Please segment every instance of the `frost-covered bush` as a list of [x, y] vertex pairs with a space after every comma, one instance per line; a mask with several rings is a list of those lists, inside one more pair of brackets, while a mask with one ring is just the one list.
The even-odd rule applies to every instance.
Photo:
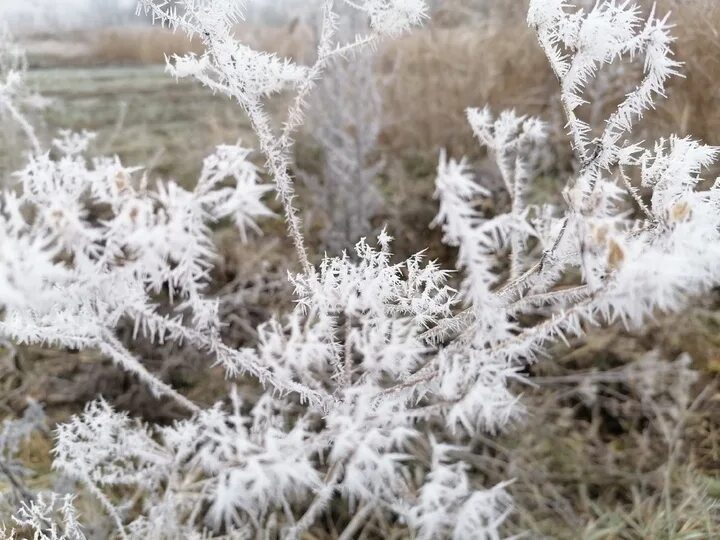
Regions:
[[[3, 423], [0, 432], [0, 472], [10, 484], [11, 490], [9, 494], [5, 494], [0, 500], [0, 509], [7, 503], [12, 503], [17, 506], [18, 501], [29, 501], [32, 497], [24, 479], [30, 474], [17, 457], [22, 444], [28, 440], [36, 430], [45, 428], [45, 417], [41, 406], [36, 402], [30, 401], [22, 417], [16, 420], [6, 419]], [[2, 501], [6, 498], [10, 500]]]
[[[30, 90], [24, 82], [28, 66], [27, 58], [24, 51], [16, 42], [5, 23], [0, 16], [0, 119], [3, 123], [3, 129], [0, 135], [0, 145], [8, 149], [0, 160], [0, 175], [4, 176], [22, 162], [13, 150], [20, 148], [27, 143], [31, 144], [36, 150], [40, 147], [35, 127], [27, 120], [27, 115], [35, 111], [41, 110], [47, 105], [49, 100], [45, 99]], [[1, 186], [7, 186], [8, 180], [3, 177]]]
[[[293, 133], [303, 121], [306, 100], [331, 59], [421, 23], [426, 9], [420, 0], [374, 0], [350, 4], [368, 16], [371, 30], [348, 44], [336, 41], [333, 1], [326, 1], [316, 64], [304, 67], [238, 43], [231, 28], [243, 15], [241, 3], [228, 0], [141, 0], [141, 7], [162, 23], [202, 39], [206, 53], [171, 59], [169, 70], [177, 77], [193, 76], [214, 91], [231, 96], [249, 114], [283, 209], [302, 270], [290, 276], [297, 304], [289, 313], [259, 325], [257, 346], [237, 350], [222, 342], [217, 302], [204, 292], [214, 255], [208, 228], [213, 221], [232, 217], [242, 234], [268, 212], [261, 199], [268, 189], [240, 146], [221, 147], [205, 161], [200, 179], [191, 192], [169, 181], [150, 189], [146, 178], [112, 158], [85, 159], [89, 136], [62, 134], [52, 152], [34, 148], [17, 177], [21, 189], [2, 194], [0, 296], [4, 312], [0, 332], [14, 341], [99, 350], [151, 386], [156, 393], [172, 397], [188, 408], [187, 418], [168, 426], [144, 425], [100, 399], [57, 429], [54, 466], [100, 503], [120, 538], [256, 537], [262, 533], [296, 539], [341, 506], [353, 517], [340, 521], [345, 539], [354, 536], [367, 518], [398, 524], [422, 538], [498, 538], [513, 505], [504, 483], [486, 486], [464, 458], [477, 435], [498, 432], [524, 413], [513, 386], [524, 383], [524, 371], [550, 341], [581, 334], [585, 325], [615, 322], [638, 326], [658, 311], [675, 311], [719, 282], [720, 254], [718, 185], [702, 182], [700, 172], [716, 158], [716, 149], [673, 136], [646, 147], [628, 141], [638, 118], [651, 106], [680, 66], [671, 59], [669, 25], [652, 15], [645, 21], [630, 3], [602, 2], [586, 13], [558, 0], [533, 0], [528, 18], [558, 77], [579, 168], [564, 190], [565, 207], [530, 205], [527, 197], [544, 156], [545, 124], [509, 111], [495, 117], [487, 110], [469, 110], [468, 119], [478, 139], [495, 158], [511, 203], [488, 213], [478, 204], [492, 193], [476, 182], [467, 162], [441, 157], [437, 180], [438, 218], [447, 243], [458, 247], [458, 267], [464, 278], [459, 292], [447, 285], [448, 272], [419, 255], [394, 262], [387, 231], [373, 245], [362, 239], [350, 253], [314, 264], [305, 246], [289, 167]], [[114, 334], [121, 320], [133, 321], [137, 333], [156, 341], [173, 340], [191, 344], [225, 367], [228, 376], [251, 375], [266, 391], [252, 403], [236, 392], [205, 410], [147, 371]], [[590, 127], [579, 118], [585, 87], [603, 64], [640, 58], [642, 79], [591, 141]], [[58, 508], [56, 499], [20, 509], [15, 521], [44, 533]], [[296, 93], [282, 128], [276, 133], [265, 109], [265, 98], [282, 90]], [[67, 498], [58, 512], [74, 521]]]
[[[318, 211], [322, 228], [320, 235], [322, 246], [335, 256], [362, 238], [374, 233], [372, 221], [382, 208], [383, 200], [378, 184], [378, 178], [386, 166], [380, 148], [380, 137], [387, 121], [383, 111], [382, 88], [387, 77], [379, 73], [379, 56], [372, 50], [355, 51], [349, 58], [337, 58], [328, 64], [326, 71], [309, 101], [305, 129], [320, 154], [319, 164], [308, 163], [312, 171], [301, 171], [300, 178], [312, 197], [312, 211]], [[337, 5], [338, 15], [337, 36], [351, 38], [359, 33], [368, 31], [368, 23], [355, 8]]]
[[[270, 213], [260, 200], [269, 187], [261, 184], [255, 167], [247, 161], [248, 151], [238, 146], [223, 146], [205, 160], [201, 176], [194, 190], [189, 192], [173, 182], [158, 183], [156, 189], [149, 189], [145, 177], [137, 178], [137, 169], [124, 167], [117, 158], [96, 158], [90, 161], [84, 157], [91, 135], [64, 133], [53, 142], [53, 152], [32, 152], [25, 167], [15, 175], [21, 191], [7, 191], [1, 194], [0, 230], [3, 246], [0, 270], [0, 287], [4, 312], [0, 332], [18, 342], [85, 349], [94, 347], [148, 383], [157, 394], [170, 394], [192, 411], [198, 408], [145, 370], [144, 366], [115, 338], [114, 329], [125, 316], [135, 321], [136, 331], [160, 340], [174, 326], [181, 332], [202, 332], [211, 340], [219, 327], [216, 301], [203, 295], [213, 256], [209, 222], [227, 217], [233, 219], [242, 233], [255, 225], [254, 219]], [[158, 295], [165, 292], [174, 306], [176, 316], [159, 316]], [[186, 328], [179, 323], [184, 313], [190, 313]], [[229, 178], [232, 184], [220, 184]]]
[[322, 164], [320, 174], [303, 174], [302, 178], [312, 194], [314, 205], [321, 213], [324, 220], [322, 235], [323, 243], [331, 253], [338, 253], [372, 232], [372, 221], [382, 205], [382, 197], [376, 184], [379, 176], [384, 167], [384, 162], [379, 155], [378, 142], [382, 127], [382, 104], [375, 67], [375, 57], [366, 53], [361, 55], [355, 54], [351, 62], [334, 62], [321, 82], [313, 97], [308, 121], [311, 135], [322, 151]]

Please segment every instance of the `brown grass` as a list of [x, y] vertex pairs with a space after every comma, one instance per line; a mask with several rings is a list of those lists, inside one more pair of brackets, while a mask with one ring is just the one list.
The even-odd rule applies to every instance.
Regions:
[[[540, 115], [554, 126], [562, 126], [563, 121], [557, 103], [558, 85], [532, 32], [525, 23], [526, 0], [519, 2], [478, 2], [474, 0], [447, 0], [425, 28], [385, 44], [381, 51], [380, 71], [385, 82], [385, 109], [388, 123], [383, 139], [391, 152], [429, 157], [444, 147], [455, 153], [478, 153], [464, 118], [466, 107], [490, 105], [493, 109], [515, 108], [522, 113]], [[672, 10], [677, 58], [685, 63], [685, 78], [672, 81], [668, 100], [658, 102], [658, 111], [650, 114], [644, 124], [646, 139], [674, 132], [683, 135], [690, 134], [711, 144], [720, 144], [720, 17], [720, 3], [715, 0], [660, 0], [659, 12]], [[162, 64], [166, 55], [201, 52], [201, 45], [178, 33], [156, 27], [106, 28], [83, 38], [88, 44], [86, 57], [79, 61], [85, 64]], [[310, 62], [314, 56], [315, 33], [310, 27], [295, 20], [283, 26], [273, 27], [243, 24], [236, 27], [236, 33], [251, 46], [302, 62]], [[636, 71], [621, 77], [610, 75], [611, 86], [598, 93], [605, 102], [595, 109], [598, 123], [640, 74]], [[650, 0], [640, 0], [649, 6]]]
[[[466, 108], [488, 105], [496, 110], [514, 108], [522, 113], [539, 115], [554, 126], [560, 162], [569, 160], [562, 131], [563, 120], [557, 102], [558, 85], [524, 17], [527, 1], [480, 3], [469, 0], [447, 1], [426, 28], [385, 44], [381, 50], [380, 72], [384, 80], [386, 125], [383, 141], [389, 152], [434, 160], [440, 147], [451, 152], [477, 154], [478, 150], [463, 115]], [[711, 144], [720, 144], [720, 56], [720, 3], [713, 0], [663, 0], [658, 4], [661, 12], [672, 10], [675, 27], [677, 58], [685, 63], [684, 78], [671, 82], [668, 100], [659, 100], [658, 111], [650, 113], [643, 125], [643, 136], [649, 139], [675, 132], [681, 135], [691, 134]], [[90, 45], [84, 64], [151, 64], [164, 62], [165, 55], [201, 52], [200, 44], [189, 40], [183, 35], [155, 27], [106, 29], [86, 38]], [[236, 33], [251, 46], [302, 62], [312, 61], [316, 37], [312, 29], [304, 24], [293, 21], [281, 27], [263, 27], [245, 24], [237, 26]], [[622, 95], [639, 78], [639, 70], [619, 76], [614, 73], [608, 77], [609, 86], [596, 92], [603, 102], [592, 111], [598, 125]]]
[[[190, 40], [183, 32], [175, 32], [157, 27], [122, 27], [102, 29], [87, 37], [90, 45], [88, 52], [88, 63], [99, 65], [116, 64], [163, 64], [166, 56], [193, 53], [200, 54], [204, 50], [198, 39]], [[244, 24], [237, 25], [235, 32], [243, 41], [256, 48], [298, 61], [310, 62], [314, 51], [314, 34], [308, 26], [293, 20], [288, 26], [272, 27]]]
[[197, 40], [192, 41], [183, 33], [155, 27], [148, 27], [128, 28], [124, 27], [104, 29], [99, 31], [91, 37], [90, 57], [93, 64], [157, 64], [164, 63], [166, 55], [194, 53], [202, 53], [202, 46]]
[[388, 75], [386, 90], [386, 112], [390, 115], [391, 123], [387, 128], [386, 139], [392, 148], [400, 151], [410, 149], [435, 152], [442, 147], [455, 151], [467, 152], [474, 148], [464, 112], [467, 107], [490, 105], [495, 108], [514, 108], [533, 113], [543, 113], [552, 98], [555, 81], [533, 36], [519, 17], [502, 21], [486, 20], [477, 27], [431, 28], [407, 36], [389, 44], [383, 52], [382, 72]]
[[[394, 152], [435, 155], [443, 147], [454, 153], [476, 153], [477, 149], [464, 117], [466, 107], [489, 106], [496, 110], [515, 108], [521, 113], [539, 115], [556, 127], [564, 123], [557, 105], [558, 84], [551, 72], [532, 32], [525, 23], [525, 1], [512, 3], [499, 2], [476, 17], [470, 17], [472, 1], [459, 1], [445, 6], [429, 27], [388, 44], [383, 51], [382, 73], [387, 76], [386, 95], [386, 112], [391, 120], [384, 140]], [[715, 0], [665, 0], [659, 3], [658, 12], [672, 11], [673, 32], [676, 37], [676, 58], [684, 63], [684, 78], [677, 78], [671, 83], [667, 100], [658, 99], [658, 110], [649, 112], [643, 124], [643, 138], [650, 139], [674, 133], [693, 136], [711, 144], [720, 144], [720, 27], [720, 3]], [[596, 89], [596, 96], [602, 101], [592, 112], [594, 122], [599, 125], [626, 91], [636, 83], [640, 75], [639, 67], [618, 77], [614, 72], [606, 78], [606, 89]], [[561, 159], [571, 157], [563, 152], [564, 138], [556, 136]]]
[[665, 0], [661, 5], [661, 9], [672, 10], [671, 20], [677, 25], [673, 33], [678, 37], [675, 48], [677, 58], [684, 63], [684, 78], [675, 80], [671, 86], [668, 100], [661, 106], [658, 123], [660, 129], [701, 139], [710, 144], [720, 144], [720, 49], [720, 2], [713, 0]]

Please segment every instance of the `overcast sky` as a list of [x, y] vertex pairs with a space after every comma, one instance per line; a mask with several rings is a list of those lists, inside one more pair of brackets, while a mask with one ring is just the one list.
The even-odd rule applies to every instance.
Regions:
[[[137, 0], [0, 0], [0, 25], [6, 25], [15, 33], [27, 31], [59, 31], [95, 25], [112, 24], [119, 22], [140, 21], [135, 15]], [[302, 11], [310, 4], [318, 0], [254, 0], [250, 3], [251, 12], [266, 11], [272, 7], [271, 11]]]
[[136, 0], [0, 0], [0, 12], [5, 13], [25, 13], [38, 10], [47, 10], [59, 12], [65, 12], [77, 10], [85, 12], [94, 6], [96, 8], [110, 7], [133, 11], [137, 3]]
[[134, 12], [137, 0], [0, 0], [0, 24], [4, 24], [14, 31], [27, 30], [43, 31], [48, 30], [62, 30], [81, 26], [85, 24], [103, 22], [119, 16], [129, 18]]

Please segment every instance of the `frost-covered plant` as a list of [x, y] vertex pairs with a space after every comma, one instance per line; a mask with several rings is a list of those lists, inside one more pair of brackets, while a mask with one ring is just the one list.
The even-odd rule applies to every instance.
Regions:
[[[410, 521], [418, 531], [418, 539], [451, 538], [499, 538], [497, 532], [513, 507], [503, 483], [488, 491], [473, 490], [468, 486], [467, 465], [461, 461], [448, 464], [449, 459], [448, 454], [456, 448], [448, 445], [432, 443], [432, 465], [426, 481], [421, 490], [418, 503], [413, 509]], [[468, 497], [469, 492], [473, 493]]]
[[20, 531], [32, 533], [33, 540], [86, 540], [73, 503], [73, 497], [69, 495], [62, 496], [52, 493], [50, 494], [40, 494], [36, 499], [29, 502], [24, 502], [12, 519], [14, 528], [9, 532], [0, 525], [0, 534], [4, 535], [9, 534], [8, 538], [14, 538]]
[[[259, 199], [266, 189], [240, 147], [222, 147], [205, 162], [200, 181], [191, 192], [169, 181], [152, 190], [114, 159], [84, 159], [89, 137], [66, 134], [54, 143], [60, 157], [35, 151], [19, 177], [23, 191], [4, 193], [0, 229], [5, 249], [0, 256], [0, 298], [6, 311], [0, 332], [16, 340], [99, 349], [161, 393], [174, 397], [189, 409], [189, 417], [170, 426], [145, 426], [99, 399], [57, 430], [55, 467], [76, 480], [101, 503], [121, 538], [247, 537], [265, 534], [295, 539], [316, 525], [338, 499], [355, 516], [343, 523], [345, 537], [352, 537], [365, 518], [408, 525], [419, 537], [497, 538], [512, 505], [504, 483], [487, 489], [462, 456], [479, 434], [501, 430], [523, 413], [511, 386], [548, 341], [581, 332], [585, 324], [618, 321], [637, 325], [659, 310], [676, 310], [718, 282], [719, 240], [718, 184], [702, 190], [700, 171], [715, 159], [716, 149], [673, 136], [649, 149], [625, 141], [639, 116], [651, 105], [678, 66], [670, 59], [668, 25], [652, 16], [644, 24], [630, 3], [600, 2], [588, 14], [557, 0], [533, 0], [528, 17], [558, 76], [580, 169], [565, 189], [566, 209], [529, 205], [527, 196], [541, 161], [545, 130], [541, 122], [509, 112], [494, 119], [488, 110], [470, 110], [468, 116], [477, 137], [494, 155], [512, 204], [484, 213], [474, 204], [491, 193], [474, 180], [467, 163], [441, 158], [437, 184], [438, 220], [448, 242], [459, 248], [458, 265], [466, 277], [459, 292], [447, 286], [447, 272], [418, 255], [393, 263], [388, 233], [380, 233], [377, 248], [361, 239], [353, 256], [327, 257], [317, 266], [311, 265], [293, 203], [293, 183], [288, 166], [293, 132], [302, 121], [306, 98], [331, 58], [407, 28], [423, 19], [425, 5], [418, 0], [383, 0], [349, 4], [369, 15], [372, 32], [346, 45], [334, 43], [334, 2], [326, 0], [317, 62], [308, 68], [250, 49], [236, 40], [231, 25], [242, 16], [241, 3], [228, 0], [140, 1], [156, 19], [201, 38], [206, 54], [173, 59], [171, 69], [176, 76], [194, 76], [211, 88], [235, 98], [249, 114], [282, 202], [302, 269], [289, 277], [295, 288], [296, 308], [259, 326], [257, 346], [236, 351], [221, 341], [217, 304], [204, 294], [213, 252], [208, 223], [232, 215], [241, 230], [268, 212]], [[255, 376], [266, 391], [253, 403], [232, 392], [227, 401], [205, 411], [146, 371], [112, 332], [122, 318], [129, 318], [148, 338], [186, 342], [206, 352], [234, 376], [242, 372]], [[644, 79], [605, 124], [601, 138], [588, 140], [588, 126], [577, 117], [584, 86], [602, 64], [624, 56], [643, 59]], [[264, 110], [264, 97], [284, 89], [297, 92], [282, 131], [275, 133]], [[156, 306], [165, 290], [176, 316], [163, 316]], [[633, 187], [633, 168], [649, 196]]]
[[34, 432], [45, 427], [45, 417], [41, 406], [36, 401], [30, 401], [21, 418], [15, 420], [7, 419], [3, 421], [0, 431], [0, 473], [12, 487], [12, 498], [16, 501], [31, 501], [31, 495], [25, 481], [28, 471], [17, 458], [21, 445], [29, 439]]
[[[417, 488], [410, 472], [423, 467], [419, 457], [431, 449], [420, 427], [441, 420], [443, 407], [422, 399], [416, 408], [406, 404], [404, 384], [419, 367], [435, 356], [452, 354], [434, 346], [423, 336], [437, 321], [450, 317], [456, 294], [444, 284], [446, 275], [433, 264], [423, 265], [419, 256], [398, 265], [390, 263], [389, 238], [381, 235], [381, 250], [359, 243], [355, 262], [348, 257], [327, 259], [315, 274], [294, 276], [299, 306], [288, 317], [260, 326], [258, 348], [245, 352], [281, 380], [293, 381], [309, 395], [322, 396], [322, 407], [304, 407], [297, 399], [281, 399], [268, 392], [256, 404], [245, 404], [234, 394], [230, 412], [220, 405], [166, 429], [142, 427], [103, 402], [91, 404], [82, 416], [59, 428], [55, 464], [62, 472], [99, 489], [110, 487], [144, 491], [145, 512], [127, 524], [124, 534], [134, 537], [171, 538], [200, 527], [249, 533], [259, 530], [277, 530], [284, 537], [294, 537], [311, 526], [337, 494], [356, 507], [369, 507], [411, 519], [414, 507], [412, 494]], [[482, 395], [484, 412], [494, 427], [507, 419], [494, 416], [495, 410], [513, 406], [515, 400], [498, 380], [507, 376], [503, 365], [480, 367], [483, 383], [494, 386]], [[453, 491], [460, 504], [477, 495], [465, 466], [449, 464], [455, 477], [463, 480]], [[501, 516], [509, 508], [501, 486], [494, 490]], [[121, 510], [105, 497], [103, 504], [118, 523], [123, 520]], [[469, 501], [461, 524], [483, 519], [469, 510], [479, 505]], [[494, 530], [499, 523], [490, 519], [487, 530]], [[462, 364], [459, 350], [455, 362]]]
[[[26, 118], [25, 114], [33, 110], [42, 109], [49, 102], [30, 90], [25, 82], [28, 65], [24, 50], [17, 43], [4, 24], [0, 21], [0, 118], [6, 126], [3, 130], [2, 141], [9, 148], [18, 145], [16, 139], [24, 139], [37, 151], [40, 147], [36, 130]], [[8, 166], [15, 164], [13, 159], [3, 158], [9, 161]]]
[[[701, 172], [716, 159], [717, 149], [671, 135], [647, 149], [621, 138], [630, 135], [635, 122], [663, 90], [665, 80], [679, 68], [670, 58], [668, 25], [652, 16], [642, 24], [638, 7], [612, 2], [598, 3], [589, 13], [569, 11], [565, 2], [532, 1], [528, 21], [534, 26], [563, 87], [562, 97], [580, 169], [564, 191], [568, 210], [525, 206], [522, 196], [534, 174], [531, 164], [538, 157], [534, 149], [542, 139], [542, 124], [507, 112], [494, 121], [488, 111], [469, 110], [468, 119], [480, 141], [494, 154], [512, 203], [508, 212], [487, 216], [474, 209], [473, 202], [490, 194], [475, 182], [466, 164], [442, 159], [437, 184], [442, 209], [439, 218], [449, 242], [460, 247], [459, 265], [466, 270], [465, 295], [476, 311], [493, 302], [507, 313], [495, 316], [502, 320], [514, 320], [522, 312], [537, 311], [550, 315], [542, 325], [513, 331], [512, 343], [523, 346], [518, 352], [532, 357], [536, 345], [557, 335], [581, 332], [582, 322], [619, 321], [638, 325], [657, 310], [681, 309], [686, 299], [707, 289], [718, 277], [714, 267], [718, 254], [712, 246], [717, 234], [717, 185], [701, 190]], [[644, 56], [643, 79], [605, 123], [601, 137], [590, 142], [585, 135], [590, 129], [577, 115], [582, 88], [601, 65], [623, 56]], [[502, 284], [493, 270], [509, 251], [509, 279]], [[583, 276], [576, 287], [558, 287], [554, 285], [577, 268]], [[646, 197], [633, 184], [630, 168], [652, 195]], [[467, 317], [467, 324], [477, 324], [478, 316], [476, 312]]]
[[[0, 331], [17, 342], [99, 350], [119, 365], [143, 379], [158, 394], [169, 394], [193, 411], [196, 407], [165, 384], [153, 377], [114, 335], [114, 328], [126, 317], [151, 338], [162, 339], [161, 328], [178, 323], [184, 313], [192, 320], [189, 328], [214, 336], [220, 325], [217, 315], [217, 301], [203, 296], [214, 254], [209, 225], [212, 221], [232, 217], [243, 235], [256, 219], [270, 213], [260, 200], [269, 187], [260, 183], [255, 167], [247, 161], [248, 151], [240, 146], [222, 146], [206, 160], [196, 188], [189, 192], [173, 182], [159, 182], [154, 190], [148, 189], [146, 179], [133, 178], [138, 169], [124, 167], [117, 158], [96, 158], [90, 161], [83, 156], [93, 136], [65, 133], [53, 142], [55, 152], [31, 153], [25, 168], [16, 174], [21, 192], [5, 191], [0, 196], [0, 233], [3, 243], [0, 271], [0, 300], [5, 311]], [[158, 314], [161, 292], [167, 293], [177, 316], [164, 318]], [[227, 179], [233, 180], [231, 185], [221, 184]]]
[[[353, 51], [351, 58], [337, 58], [329, 62], [324, 76], [310, 99], [306, 129], [321, 153], [317, 173], [303, 172], [301, 176], [312, 197], [312, 208], [319, 210], [323, 226], [322, 233], [323, 247], [333, 254], [339, 253], [373, 231], [371, 222], [382, 206], [382, 196], [377, 185], [378, 177], [386, 165], [380, 151], [379, 142], [384, 120], [381, 92], [382, 79], [377, 66], [378, 58], [374, 50]], [[364, 13], [351, 6], [342, 4], [336, 7], [338, 13], [337, 34], [348, 40], [357, 33], [368, 32], [368, 23]]]
[[[288, 229], [304, 271], [310, 271], [310, 263], [301, 232], [300, 219], [293, 204], [294, 192], [293, 182], [289, 169], [293, 133], [304, 121], [307, 98], [330, 60], [374, 43], [383, 36], [396, 34], [421, 23], [426, 16], [426, 6], [423, 0], [366, 0], [360, 3], [346, 2], [350, 6], [370, 17], [371, 32], [358, 36], [351, 42], [341, 42], [336, 37], [337, 19], [333, 0], [323, 0], [316, 62], [306, 67], [268, 53], [254, 50], [240, 42], [233, 33], [233, 25], [244, 17], [244, 2], [221, 0], [140, 0], [137, 11], [152, 15], [153, 20], [200, 39], [207, 49], [200, 58], [193, 54], [174, 58], [174, 62], [168, 64], [170, 73], [179, 78], [193, 76], [209, 88], [232, 97], [245, 109], [258, 139], [284, 208]], [[264, 104], [263, 99], [284, 89], [292, 89], [296, 92], [281, 131], [275, 134]]]
[[[212, 335], [220, 327], [216, 300], [203, 297], [215, 252], [210, 237], [210, 223], [227, 218], [234, 221], [243, 240], [248, 229], [258, 229], [254, 220], [272, 214], [260, 200], [271, 187], [261, 184], [257, 169], [248, 160], [250, 151], [238, 145], [220, 147], [205, 160], [199, 180], [191, 192], [172, 182], [160, 182], [150, 189], [147, 178], [138, 176], [139, 169], [124, 167], [116, 157], [86, 158], [93, 134], [63, 132], [45, 149], [21, 111], [29, 95], [23, 81], [24, 67], [20, 54], [2, 54], [0, 63], [7, 82], [0, 86], [0, 109], [19, 121], [30, 143], [25, 167], [13, 175], [13, 184], [0, 193], [0, 308], [4, 310], [0, 333], [18, 342], [85, 349], [94, 347], [146, 381], [156, 393], [171, 395], [191, 410], [196, 407], [146, 371], [144, 367], [114, 336], [115, 328], [124, 317], [134, 321], [136, 332], [143, 331], [153, 338], [161, 338], [158, 319], [176, 324], [183, 315], [192, 319], [192, 327]], [[176, 316], [164, 319], [158, 315], [166, 292]]]
[[314, 205], [320, 209], [326, 221], [323, 232], [323, 242], [331, 253], [338, 253], [372, 231], [371, 221], [383, 203], [376, 181], [385, 164], [378, 154], [378, 139], [381, 131], [382, 105], [375, 68], [374, 56], [364, 53], [354, 55], [351, 62], [334, 62], [314, 94], [308, 123], [311, 135], [319, 145], [322, 152], [322, 168], [319, 175], [308, 174], [303, 176], [311, 191]]

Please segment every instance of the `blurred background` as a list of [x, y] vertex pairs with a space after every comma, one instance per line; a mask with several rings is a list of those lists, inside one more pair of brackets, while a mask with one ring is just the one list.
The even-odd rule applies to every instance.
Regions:
[[[531, 369], [538, 386], [523, 391], [532, 417], [515, 431], [477, 443], [478, 453], [492, 465], [484, 484], [517, 477], [512, 489], [518, 505], [514, 526], [554, 538], [707, 538], [708, 523], [717, 523], [720, 494], [720, 398], [713, 385], [720, 371], [720, 300], [712, 295], [679, 316], [658, 319], [640, 334], [617, 328], [589, 330], [587, 338], [551, 349], [546, 360]], [[442, 148], [456, 158], [467, 154], [485, 185], [499, 185], [497, 172], [474, 140], [463, 113], [467, 107], [513, 108], [551, 123], [547, 163], [530, 196], [536, 200], [562, 201], [558, 192], [576, 168], [564, 130], [556, 80], [524, 19], [528, 0], [446, 0], [432, 2], [432, 16], [424, 27], [383, 44], [348, 70], [342, 62], [330, 67], [329, 82], [321, 86], [296, 145], [294, 171], [298, 179], [299, 203], [314, 254], [334, 253], [387, 224], [399, 258], [428, 247], [428, 255], [452, 269], [456, 257], [430, 225], [438, 209], [433, 198], [435, 169]], [[135, 0], [0, 0], [0, 28], [6, 27], [27, 56], [28, 81], [38, 96], [28, 111], [42, 138], [49, 142], [60, 129], [96, 131], [93, 153], [118, 155], [126, 165], [143, 165], [152, 177], [171, 178], [192, 186], [205, 156], [221, 143], [256, 144], [247, 120], [239, 106], [189, 80], [176, 81], [165, 73], [165, 56], [202, 51], [198, 44], [135, 15]], [[648, 141], [674, 133], [720, 145], [720, 0], [659, 0], [658, 10], [673, 12], [675, 50], [685, 76], [671, 82], [667, 98], [641, 122], [635, 138]], [[177, 416], [170, 403], [162, 407], [130, 378], [102, 359], [83, 353], [26, 349], [0, 367], [0, 405], [7, 414], [17, 414], [29, 394], [45, 404], [51, 418], [62, 419], [99, 393], [120, 407], [153, 421], [169, 421]], [[292, 299], [285, 272], [293, 265], [281, 218], [262, 225], [265, 236], [245, 247], [225, 238], [222, 226], [216, 232], [220, 253], [212, 287], [222, 296], [229, 324], [227, 343], [252, 345], [255, 325], [288, 308]], [[249, 45], [305, 64], [313, 61], [317, 36], [317, 0], [249, 1], [248, 16], [235, 31]], [[197, 402], [211, 403], [225, 381], [200, 358], [150, 348], [142, 353], [149, 366]], [[639, 78], [642, 65], [608, 65], [589, 89], [582, 115], [598, 127]], [[24, 139], [9, 126], [0, 133], [0, 177], [6, 181], [23, 162]], [[354, 169], [338, 171], [327, 158], [332, 144], [327, 125], [340, 125], [354, 142]], [[47, 466], [48, 438], [38, 437], [26, 451], [27, 461], [40, 470]], [[268, 105], [278, 121], [289, 96], [279, 95]], [[366, 23], [355, 19], [340, 29], [349, 37]], [[666, 432], [667, 422], [682, 422], [681, 431]], [[687, 375], [690, 366], [699, 373], [699, 381]]]
[[[10, 30], [28, 56], [32, 85], [52, 103], [39, 120], [46, 122], [49, 134], [59, 127], [94, 130], [124, 159], [147, 164], [162, 173], [189, 180], [197, 169], [198, 158], [218, 142], [246, 135], [244, 122], [233, 106], [188, 83], [176, 84], [162, 73], [166, 55], [200, 51], [199, 46], [180, 35], [151, 25], [146, 17], [136, 15], [136, 0], [1, 0], [0, 24]], [[432, 16], [426, 27], [379, 46], [373, 68], [379, 81], [382, 104], [381, 141], [386, 149], [417, 162], [419, 168], [433, 163], [440, 148], [472, 154], [478, 152], [462, 117], [465, 107], [489, 105], [495, 109], [514, 107], [524, 113], [541, 115], [548, 121], [561, 122], [555, 98], [557, 86], [531, 32], [524, 23], [527, 0], [439, 0], [432, 3]], [[720, 60], [720, 3], [713, 0], [660, 0], [658, 9], [674, 11], [678, 57], [685, 62], [685, 78], [673, 81], [670, 97], [645, 124], [648, 134], [674, 132], [693, 135], [710, 143], [718, 142], [717, 78]], [[247, 19], [235, 29], [247, 44], [301, 62], [312, 61], [316, 39], [317, 0], [259, 0], [247, 3]], [[613, 68], [598, 82], [590, 114], [599, 121], [636, 80], [637, 72]], [[206, 136], [196, 138], [199, 128]], [[8, 164], [0, 164], [7, 173]]]

